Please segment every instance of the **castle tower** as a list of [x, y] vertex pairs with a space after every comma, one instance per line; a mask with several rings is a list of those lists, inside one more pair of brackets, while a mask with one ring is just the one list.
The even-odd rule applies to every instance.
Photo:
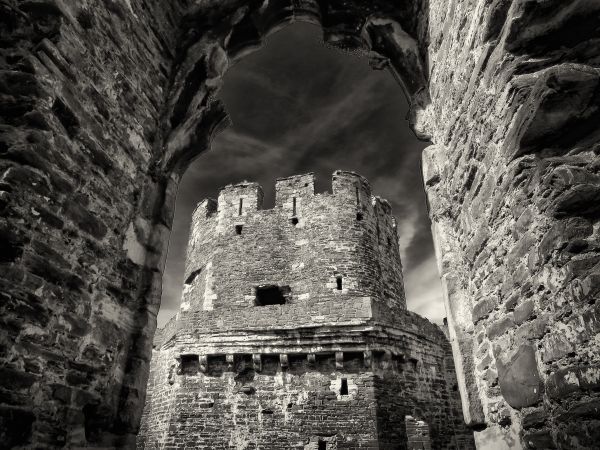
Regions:
[[368, 182], [356, 173], [336, 171], [333, 176], [333, 194], [315, 194], [313, 174], [277, 179], [275, 208], [262, 210], [262, 188], [255, 183], [240, 183], [222, 188], [218, 200], [203, 200], [194, 211], [187, 255], [185, 279], [180, 312], [156, 336], [138, 448], [332, 449], [369, 448], [389, 449], [428, 448], [443, 449], [474, 448], [472, 436], [463, 423], [450, 347], [440, 328], [406, 309], [396, 225], [388, 202], [372, 195]]

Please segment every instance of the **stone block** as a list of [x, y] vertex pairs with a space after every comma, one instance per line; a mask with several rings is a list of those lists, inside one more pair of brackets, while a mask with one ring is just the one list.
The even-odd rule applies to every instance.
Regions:
[[514, 338], [516, 342], [520, 342], [530, 340], [534, 340], [541, 339], [545, 334], [547, 330], [548, 324], [548, 319], [545, 317], [539, 317], [535, 319], [522, 325], [516, 330]]
[[519, 348], [506, 364], [500, 357], [497, 361], [499, 385], [501, 390], [502, 395], [508, 404], [516, 409], [535, 405], [541, 400], [543, 391], [543, 385], [538, 371], [534, 348], [532, 346], [523, 344]]
[[549, 450], [558, 448], [555, 445], [551, 429], [543, 429], [538, 431], [528, 432], [523, 435], [523, 440], [529, 450], [530, 449]]
[[504, 333], [515, 326], [514, 322], [512, 318], [512, 314], [509, 314], [500, 318], [491, 324], [486, 328], [486, 332], [490, 340], [493, 340], [498, 337], [504, 334]]
[[490, 296], [479, 300], [473, 307], [472, 315], [472, 319], [474, 324], [478, 323], [478, 321], [488, 316], [494, 309], [498, 303], [498, 298], [494, 296]]
[[548, 419], [548, 415], [546, 411], [542, 408], [536, 409], [527, 409], [522, 411], [522, 425], [524, 429], [526, 429], [534, 427], [538, 427], [546, 423]]
[[560, 369], [550, 374], [546, 380], [545, 384], [546, 388], [546, 391], [551, 398], [558, 400], [563, 398], [574, 392], [580, 391], [580, 383], [578, 377], [579, 370], [576, 368], [566, 368], [564, 369]]
[[543, 343], [542, 358], [543, 362], [548, 362], [555, 361], [575, 351], [575, 346], [565, 334], [564, 330], [557, 330], [546, 337]]
[[516, 324], [521, 324], [526, 321], [530, 319], [533, 315], [535, 306], [533, 299], [528, 299], [523, 302], [516, 307], [515, 306], [513, 318]]
[[548, 261], [554, 251], [560, 250], [567, 246], [570, 241], [575, 240], [584, 239], [588, 237], [593, 231], [592, 225], [590, 221], [580, 217], [574, 217], [555, 222], [549, 230], [545, 234], [538, 247], [538, 252], [539, 260], [543, 262]]
[[107, 228], [104, 223], [89, 211], [90, 210], [77, 201], [71, 201], [66, 204], [64, 211], [67, 217], [71, 219], [80, 229], [98, 239], [102, 239], [107, 233]]
[[565, 412], [559, 415], [557, 419], [560, 421], [569, 421], [585, 419], [600, 419], [600, 399], [592, 399], [578, 402], [570, 406], [570, 408]]

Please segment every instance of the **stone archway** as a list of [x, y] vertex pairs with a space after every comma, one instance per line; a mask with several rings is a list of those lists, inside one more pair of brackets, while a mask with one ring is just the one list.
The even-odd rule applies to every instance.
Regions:
[[2, 209], [2, 393], [0, 434], [9, 445], [131, 447], [139, 424], [172, 213], [179, 177], [189, 162], [209, 145], [212, 134], [227, 121], [223, 107], [212, 97], [227, 66], [261, 41], [261, 37], [295, 17], [320, 23], [329, 44], [372, 52], [374, 66], [391, 65], [412, 103], [411, 125], [417, 134], [434, 142], [424, 153], [424, 176], [446, 298], [449, 323], [467, 423], [483, 429], [479, 442], [538, 448], [588, 446], [595, 442], [598, 371], [597, 357], [599, 268], [598, 229], [600, 190], [597, 138], [600, 98], [598, 5], [591, 0], [580, 0], [565, 6], [558, 1], [416, 1], [400, 7], [386, 2], [289, 0], [204, 2], [117, 1], [72, 5], [56, 0], [2, 2], [2, 113], [0, 205]]

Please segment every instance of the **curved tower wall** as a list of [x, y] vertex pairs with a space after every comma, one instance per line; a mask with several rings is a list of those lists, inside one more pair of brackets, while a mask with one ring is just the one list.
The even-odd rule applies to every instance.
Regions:
[[[334, 172], [332, 194], [314, 194], [313, 174], [277, 179], [274, 209], [261, 210], [262, 190], [256, 183], [241, 183], [223, 188], [217, 201], [201, 201], [193, 215], [181, 311], [157, 334], [138, 449], [171, 448], [253, 448], [315, 450], [350, 450], [355, 448], [473, 450], [473, 435], [464, 425], [449, 343], [440, 328], [406, 309], [395, 220], [388, 202], [373, 196], [365, 179], [351, 172]], [[256, 288], [276, 293], [276, 303], [257, 298]]]
[[[220, 193], [217, 204], [211, 200], [201, 201], [194, 213], [187, 259], [182, 309], [195, 311], [222, 308], [234, 309], [254, 307], [256, 287], [266, 285], [290, 286], [289, 303], [313, 308], [322, 302], [325, 309], [330, 305], [324, 300], [334, 296], [369, 297], [392, 308], [406, 309], [396, 227], [389, 202], [372, 196], [370, 186], [364, 178], [354, 173], [338, 171], [333, 176], [333, 194], [314, 194], [314, 174], [300, 175], [276, 180], [275, 209], [261, 210], [263, 192], [257, 183], [242, 183], [225, 187]], [[342, 290], [338, 289], [338, 278], [341, 278]]]

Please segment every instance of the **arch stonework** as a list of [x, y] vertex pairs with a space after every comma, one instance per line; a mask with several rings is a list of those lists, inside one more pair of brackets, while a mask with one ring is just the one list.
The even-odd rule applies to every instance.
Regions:
[[60, 0], [5, 0], [0, 3], [2, 133], [0, 137], [1, 330], [0, 437], [7, 446], [133, 446], [142, 411], [162, 277], [178, 182], [189, 162], [209, 146], [212, 135], [228, 123], [225, 108], [215, 97], [227, 68], [258, 46], [265, 36], [294, 19], [321, 24], [327, 44], [367, 54], [374, 68], [390, 68], [411, 102], [410, 125], [417, 135], [433, 142], [423, 154], [423, 170], [466, 422], [474, 427], [480, 448], [589, 448], [597, 441], [600, 364], [598, 353], [600, 266], [599, 238], [600, 171], [597, 122], [600, 118], [600, 5], [592, 0], [576, 0], [566, 5], [558, 0], [414, 0], [410, 2], [318, 0], [210, 1], [109, 0], [71, 3]]

